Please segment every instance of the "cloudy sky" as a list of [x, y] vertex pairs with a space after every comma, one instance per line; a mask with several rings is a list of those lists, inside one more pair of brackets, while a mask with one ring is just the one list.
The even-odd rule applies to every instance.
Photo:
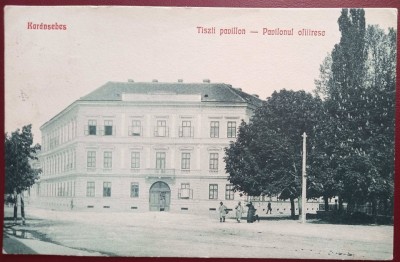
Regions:
[[[204, 79], [231, 84], [250, 94], [257, 94], [265, 100], [275, 90], [285, 89], [313, 91], [314, 79], [318, 77], [320, 64], [340, 38], [337, 22], [341, 9], [260, 9], [186, 8], [118, 7], [21, 7], [9, 6], [5, 11], [5, 131], [10, 132], [32, 122], [36, 142], [40, 142], [40, 126], [73, 102], [109, 81], [126, 81], [131, 78], [136, 82], [149, 82], [156, 78], [160, 82], [176, 82], [178, 78], [186, 82], [200, 82]], [[366, 9], [367, 24], [379, 24], [381, 28], [396, 27], [397, 13], [395, 9]], [[66, 30], [34, 30], [31, 25], [42, 24], [66, 25]], [[264, 28], [271, 30], [293, 30], [293, 35], [287, 36], [263, 35]], [[324, 31], [324, 36], [299, 36], [299, 30]], [[200, 34], [198, 27], [215, 28], [215, 34]], [[246, 34], [221, 35], [221, 30], [235, 33], [239, 29]]]

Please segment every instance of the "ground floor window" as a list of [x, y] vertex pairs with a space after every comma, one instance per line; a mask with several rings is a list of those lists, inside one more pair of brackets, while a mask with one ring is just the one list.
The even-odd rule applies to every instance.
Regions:
[[104, 182], [103, 185], [103, 197], [111, 197], [111, 182]]
[[228, 200], [233, 200], [234, 198], [233, 184], [226, 184], [225, 199]]
[[90, 181], [90, 183], [88, 180], [87, 185], [87, 197], [94, 197], [95, 195], [95, 182]]
[[134, 198], [135, 197], [139, 197], [139, 184], [137, 183], [131, 183], [131, 192], [130, 196]]
[[209, 199], [218, 199], [218, 185], [216, 184], [209, 184]]
[[181, 189], [190, 189], [190, 183], [181, 183]]

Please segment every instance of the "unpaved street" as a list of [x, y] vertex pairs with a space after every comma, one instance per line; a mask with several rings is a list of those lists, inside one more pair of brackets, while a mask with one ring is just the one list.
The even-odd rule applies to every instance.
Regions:
[[[206, 257], [243, 257], [266, 258], [312, 258], [335, 259], [391, 259], [393, 247], [393, 226], [377, 226], [373, 225], [365, 226], [320, 224], [316, 221], [309, 221], [305, 224], [290, 220], [263, 220], [258, 223], [248, 224], [245, 220], [239, 223], [232, 219], [228, 219], [225, 223], [221, 223], [213, 214], [206, 216], [157, 212], [135, 213], [105, 213], [51, 211], [31, 208], [27, 211], [29, 220], [26, 226], [17, 225], [7, 229], [7, 234], [20, 230], [26, 230], [28, 236], [67, 247], [82, 251], [95, 252], [102, 255], [117, 256]], [[30, 247], [35, 250], [35, 244]]]

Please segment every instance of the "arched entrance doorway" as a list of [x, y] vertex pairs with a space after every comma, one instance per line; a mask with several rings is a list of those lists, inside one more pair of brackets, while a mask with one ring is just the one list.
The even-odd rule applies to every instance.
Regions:
[[169, 211], [170, 202], [170, 198], [171, 192], [169, 186], [164, 182], [159, 181], [159, 182], [154, 183], [150, 188], [149, 195], [150, 211]]

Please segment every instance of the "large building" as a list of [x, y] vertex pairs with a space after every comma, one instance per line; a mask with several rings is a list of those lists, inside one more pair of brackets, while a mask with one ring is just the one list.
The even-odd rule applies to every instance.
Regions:
[[150, 83], [137, 83], [132, 80], [125, 82], [109, 82], [73, 103], [47, 122], [41, 127], [42, 137], [42, 151], [40, 155], [40, 163], [43, 171], [36, 192], [36, 203], [47, 208], [89, 210], [198, 212], [203, 213], [216, 208], [221, 200], [232, 208], [241, 197], [238, 193], [234, 193], [225, 173], [224, 150], [235, 139], [242, 120], [248, 122], [255, 108], [261, 105], [261, 100], [255, 95], [249, 95], [227, 84], [215, 83], [205, 80], [201, 83], [185, 83], [179, 79], [177, 83], [162, 83], [155, 80]]

